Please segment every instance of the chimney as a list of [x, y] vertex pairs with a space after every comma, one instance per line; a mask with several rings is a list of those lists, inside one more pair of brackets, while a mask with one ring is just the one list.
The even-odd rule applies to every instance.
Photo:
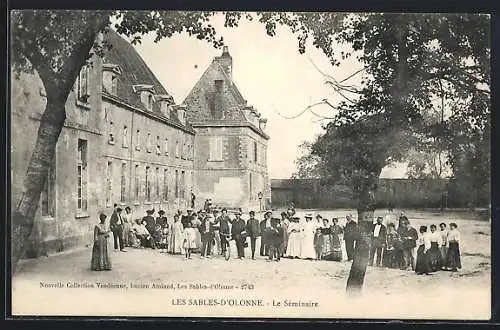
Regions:
[[267, 119], [263, 118], [260, 118], [259, 121], [259, 128], [263, 131], [265, 131], [267, 123]]
[[229, 53], [228, 46], [223, 46], [222, 56], [216, 57], [217, 62], [220, 64], [230, 79], [232, 80], [232, 58], [230, 54]]

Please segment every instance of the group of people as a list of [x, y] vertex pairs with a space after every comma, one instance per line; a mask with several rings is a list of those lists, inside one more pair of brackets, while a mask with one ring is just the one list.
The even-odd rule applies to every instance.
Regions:
[[[155, 209], [146, 211], [146, 215], [141, 219], [132, 220], [130, 207], [125, 207], [125, 212], [115, 204], [109, 223], [109, 229], [105, 226], [106, 214], [100, 214], [100, 222], [94, 229], [94, 245], [91, 264], [93, 270], [111, 270], [111, 262], [107, 249], [107, 238], [113, 235], [115, 250], [125, 252], [125, 247], [158, 249], [162, 252], [183, 256], [187, 259], [191, 259], [193, 253], [199, 253], [201, 258], [210, 258], [214, 255], [225, 255], [230, 241], [234, 239], [239, 260], [245, 258], [245, 248], [250, 244], [251, 258], [255, 260], [257, 240], [260, 236], [260, 256], [266, 257], [268, 261], [279, 261], [283, 258], [338, 261], [354, 259], [357, 244], [361, 238], [361, 228], [351, 215], [347, 215], [347, 223], [342, 227], [336, 217], [330, 220], [318, 214], [314, 217], [311, 213], [307, 213], [303, 220], [295, 214], [295, 209], [291, 207], [277, 217], [270, 211], [265, 212], [263, 221], [256, 220], [254, 211], [250, 211], [248, 220], [243, 220], [241, 209], [232, 212], [235, 216], [230, 216], [227, 209], [215, 209], [211, 203], [205, 203], [204, 208], [198, 212], [188, 209], [185, 213], [178, 211], [170, 222], [162, 209], [155, 218]], [[439, 270], [447, 270], [456, 271], [461, 268], [459, 244], [460, 234], [455, 223], [451, 223], [448, 229], [446, 224], [441, 223], [439, 232], [435, 225], [431, 225], [429, 233], [426, 226], [420, 226], [420, 234], [411, 226], [407, 216], [401, 215], [398, 228], [391, 222], [385, 225], [382, 217], [378, 217], [369, 232], [370, 245], [369, 264], [406, 270], [413, 270], [419, 274], [427, 274]]]
[[[460, 233], [456, 223], [450, 223], [449, 227], [444, 223], [440, 223], [438, 232], [436, 225], [432, 224], [429, 231], [427, 226], [420, 226], [419, 231], [412, 227], [407, 217], [403, 215], [399, 219], [398, 228], [391, 222], [384, 226], [382, 217], [378, 217], [371, 229], [370, 236], [371, 241], [369, 259], [369, 265], [381, 266], [389, 268], [399, 268], [403, 270], [412, 270], [419, 274], [428, 274], [441, 270], [457, 271], [461, 268], [460, 249]], [[359, 237], [357, 233], [357, 224], [349, 218], [346, 226], [352, 227], [353, 237], [345, 237], [346, 247], [353, 245]], [[353, 249], [347, 249], [349, 255], [349, 251]]]

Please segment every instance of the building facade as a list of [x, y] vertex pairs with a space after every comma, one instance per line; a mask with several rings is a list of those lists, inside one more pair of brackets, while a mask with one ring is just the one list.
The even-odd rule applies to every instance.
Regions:
[[196, 179], [196, 192], [201, 199], [212, 198], [218, 205], [230, 207], [239, 207], [258, 210], [266, 207], [270, 202], [270, 185], [267, 168], [267, 144], [269, 137], [265, 132], [266, 120], [253, 107], [248, 105], [236, 86], [232, 78], [232, 58], [225, 46], [221, 56], [215, 57], [188, 95], [183, 103], [187, 106], [187, 119], [196, 131], [195, 141], [196, 151], [194, 166]]
[[[173, 98], [161, 84], [132, 46], [115, 32], [110, 31], [104, 37], [112, 47], [103, 58], [92, 58], [92, 64], [82, 69], [66, 103], [67, 118], [56, 147], [56, 155], [43, 191], [26, 257], [36, 257], [92, 244], [93, 229], [100, 211], [110, 215], [114, 204], [132, 207], [133, 219], [144, 217], [146, 209], [165, 210], [168, 217], [178, 210], [190, 206], [191, 192], [196, 195], [196, 208], [201, 208], [205, 198], [211, 198], [216, 204], [239, 207], [259, 207], [258, 192], [262, 192], [263, 200], [270, 198], [266, 161], [267, 136], [263, 130], [264, 120], [260, 120], [256, 111], [246, 106], [235, 87], [231, 89], [227, 79], [223, 81], [225, 92], [218, 94], [218, 99], [225, 98], [233, 104], [221, 103], [215, 109], [223, 113], [222, 117], [212, 116], [189, 96], [185, 104], [175, 104]], [[36, 74], [13, 74], [11, 89], [11, 191], [13, 209], [22, 195], [23, 181], [36, 140], [41, 117], [46, 105], [46, 97], [42, 82]], [[197, 86], [205, 84], [202, 77], [190, 95], [198, 93]], [[212, 79], [217, 75], [214, 69], [209, 68]]]

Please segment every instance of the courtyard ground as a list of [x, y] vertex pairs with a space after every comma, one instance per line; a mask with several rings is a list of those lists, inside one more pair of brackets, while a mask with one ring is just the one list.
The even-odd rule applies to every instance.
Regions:
[[[280, 262], [268, 262], [263, 258], [239, 260], [234, 258], [226, 261], [221, 257], [201, 260], [197, 254], [190, 260], [148, 249], [130, 249], [125, 253], [110, 251], [114, 270], [107, 272], [93, 272], [89, 269], [91, 248], [22, 262], [12, 284], [13, 315], [82, 315], [135, 316], [286, 317], [416, 319], [490, 319], [491, 283], [490, 222], [475, 220], [461, 213], [438, 214], [407, 211], [407, 215], [414, 226], [456, 222], [461, 232], [461, 252], [463, 269], [456, 273], [439, 272], [429, 276], [419, 276], [412, 272], [372, 267], [367, 270], [362, 297], [355, 300], [345, 299], [345, 288], [350, 266], [348, 262], [313, 261], [284, 259]], [[344, 217], [348, 213], [356, 214], [353, 210], [315, 211], [326, 217]], [[189, 284], [233, 285], [233, 288], [198, 289]], [[317, 307], [289, 307], [287, 301], [297, 301], [318, 303]], [[96, 282], [123, 285], [122, 289], [114, 288], [98, 289]], [[210, 302], [206, 300], [199, 306], [198, 299], [223, 299], [222, 305], [208, 306]], [[242, 306], [251, 299], [262, 300], [262, 306]], [[151, 288], [152, 284], [164, 284], [163, 289]], [[64, 288], [47, 288], [46, 285], [60, 285]], [[131, 288], [137, 286], [150, 285], [147, 289]], [[87, 288], [67, 288], [73, 286], [87, 286]], [[248, 257], [250, 252], [248, 247], [245, 252]], [[303, 216], [305, 210], [297, 212]], [[236, 251], [233, 243], [233, 257]], [[385, 213], [379, 210], [376, 215]], [[91, 283], [95, 288], [88, 288]]]

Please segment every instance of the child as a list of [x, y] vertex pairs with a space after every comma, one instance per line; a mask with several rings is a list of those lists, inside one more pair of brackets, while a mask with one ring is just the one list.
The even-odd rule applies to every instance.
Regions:
[[400, 242], [398, 233], [396, 231], [394, 223], [389, 223], [387, 226], [386, 244], [386, 248], [383, 257], [383, 265], [388, 268], [400, 268], [400, 249], [398, 243]]
[[168, 234], [169, 230], [167, 225], [163, 227], [162, 226], [161, 230], [160, 251], [161, 253], [165, 253], [167, 252], [168, 244]]
[[323, 241], [323, 236], [321, 230], [322, 229], [318, 227], [316, 230], [314, 238], [314, 244], [316, 255], [316, 260], [320, 260], [322, 259]]
[[280, 218], [271, 218], [271, 227], [268, 232], [269, 238], [268, 243], [269, 241], [269, 261], [275, 260], [275, 261], [279, 262], [281, 257], [281, 247], [283, 243], [284, 233], [283, 228], [280, 224]]
[[458, 227], [456, 223], [450, 223], [450, 229], [447, 236], [447, 241], [448, 247], [446, 261], [446, 269], [455, 272], [461, 269], [460, 248], [459, 250], [460, 233]]
[[191, 259], [191, 254], [192, 250], [196, 247], [196, 233], [194, 228], [192, 228], [192, 225], [190, 222], [186, 223], [186, 227], [183, 232], [183, 236], [184, 241], [183, 243], [183, 247], [185, 251], [185, 259]]

